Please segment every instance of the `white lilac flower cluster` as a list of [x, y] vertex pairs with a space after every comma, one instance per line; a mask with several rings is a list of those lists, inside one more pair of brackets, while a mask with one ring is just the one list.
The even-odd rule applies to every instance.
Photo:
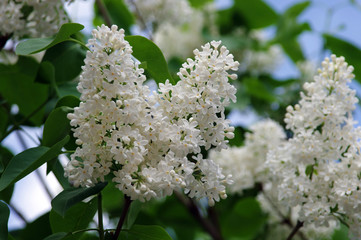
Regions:
[[125, 0], [130, 9], [137, 17], [138, 14], [142, 21], [140, 25], [146, 24], [145, 28], [149, 24], [153, 24], [157, 26], [162, 24], [167, 23], [174, 25], [181, 25], [189, 20], [189, 18], [192, 14], [192, 9], [188, 1], [189, 0]]
[[[287, 239], [287, 238], [296, 225], [299, 218], [298, 211], [299, 213], [299, 206], [294, 208], [290, 208], [278, 200], [278, 187], [276, 184], [272, 184], [272, 182], [269, 182], [263, 185], [262, 193], [261, 191], [257, 196], [257, 201], [260, 203], [262, 210], [268, 214], [267, 224], [268, 226], [267, 239], [271, 240], [274, 239]], [[329, 239], [338, 227], [337, 221], [330, 221], [328, 227], [324, 226], [317, 226], [311, 225], [303, 226], [298, 232], [292, 239], [299, 240], [303, 239], [314, 240], [325, 239]]]
[[352, 113], [358, 100], [355, 96], [355, 91], [349, 88], [348, 84], [354, 76], [352, 66], [348, 66], [343, 57], [338, 58], [332, 54], [331, 59], [326, 58], [322, 63], [322, 68], [312, 82], [304, 84], [305, 93], [301, 92], [301, 100], [294, 107], [288, 106], [285, 121], [288, 127], [293, 133], [293, 137], [281, 147], [269, 153], [267, 159], [267, 165], [274, 174], [274, 181], [278, 187], [278, 198], [285, 205], [291, 207], [299, 207], [299, 219], [307, 225], [312, 224], [316, 226], [328, 226], [330, 222], [338, 219], [350, 227], [350, 233], [354, 239], [360, 239], [361, 235], [361, 210], [360, 212], [361, 191], [359, 184], [361, 177], [360, 141], [361, 131], [360, 127], [354, 127], [355, 122], [353, 118]]
[[[166, 59], [170, 59], [173, 57], [180, 57], [181, 59], [185, 59], [192, 55], [192, 50], [203, 44], [204, 40], [201, 34], [204, 26], [204, 20], [203, 14], [199, 11], [194, 11], [194, 14], [188, 17], [191, 21], [182, 25], [176, 25], [169, 23], [164, 23], [160, 25], [154, 33], [154, 41], [160, 48], [164, 54]], [[173, 44], [176, 42], [178, 44]]]
[[255, 49], [250, 47], [246, 48], [239, 52], [240, 63], [240, 72], [248, 72], [254, 76], [258, 76], [264, 74], [269, 74], [273, 72], [276, 68], [282, 62], [283, 58], [283, 52], [282, 47], [276, 44], [270, 45], [269, 40], [265, 35], [265, 32], [260, 30], [252, 30], [247, 36], [243, 29], [239, 29], [237, 33], [234, 33], [240, 37], [246, 38], [246, 41], [252, 42], [252, 45], [259, 46]]
[[244, 146], [240, 147], [232, 147], [219, 152], [213, 151], [210, 152], [210, 158], [215, 160], [222, 168], [225, 174], [231, 174], [235, 184], [229, 185], [229, 191], [232, 193], [242, 193], [243, 190], [254, 187], [256, 182], [260, 182], [264, 180], [264, 163], [266, 160], [267, 152], [272, 149], [276, 148], [285, 141], [286, 137], [284, 130], [278, 123], [270, 119], [266, 119], [251, 125], [249, 133], [246, 133]]
[[112, 25], [110, 29], [103, 25], [92, 32], [93, 38], [89, 40], [88, 47], [92, 50], [87, 52], [85, 63], [78, 87], [81, 97], [81, 104], [69, 115], [78, 147], [64, 171], [74, 186], [91, 186], [104, 179], [107, 175], [114, 175], [112, 181], [116, 183], [117, 188], [130, 197], [142, 201], [169, 195], [176, 189], [182, 189], [191, 197], [199, 198], [207, 197], [211, 206], [216, 201], [226, 197], [225, 185], [231, 181], [212, 160], [203, 159], [201, 152], [202, 147], [207, 149], [213, 146], [219, 149], [226, 148], [227, 139], [233, 137], [233, 129], [225, 118], [223, 112], [230, 99], [234, 101], [236, 89], [228, 83], [228, 78], [236, 79], [236, 75], [230, 75], [227, 71], [237, 69], [238, 65], [225, 47], [214, 41], [203, 46], [201, 51], [195, 50], [195, 60], [188, 59], [178, 74], [181, 79], [174, 87], [168, 81], [160, 86], [159, 92], [151, 94], [147, 86], [143, 84], [146, 79], [142, 70], [132, 58], [132, 49], [128, 42], [124, 40], [124, 30]]
[[64, 9], [64, 1], [54, 0], [26, 0], [22, 1], [12, 0], [2, 0], [0, 3], [0, 36], [11, 36], [15, 38], [28, 37], [41, 37], [54, 35], [62, 24], [69, 21], [68, 17]]
[[[206, 27], [213, 35], [217, 35], [217, 30], [213, 27], [215, 27], [214, 21], [215, 22], [216, 11], [215, 7], [211, 2], [202, 7], [202, 11], [198, 9], [191, 8], [191, 14], [187, 17], [187, 21], [180, 24], [174, 24], [166, 21], [159, 25], [155, 30], [153, 35], [154, 41], [160, 48], [163, 52], [167, 60], [173, 57], [184, 59], [192, 55], [192, 50], [200, 46], [205, 43], [204, 37], [202, 33]], [[178, 44], [174, 44], [175, 41]]]
[[257, 76], [263, 74], [267, 74], [271, 73], [282, 60], [282, 48], [278, 45], [271, 45], [268, 49], [257, 51], [250, 49], [245, 50], [243, 54], [241, 67], [241, 71], [245, 72], [247, 71], [251, 73], [252, 75]]
[[[268, 239], [286, 239], [295, 225], [298, 219], [298, 209], [291, 208], [278, 200], [278, 182], [272, 182], [273, 173], [265, 165], [268, 152], [276, 149], [286, 143], [286, 135], [282, 127], [276, 122], [270, 119], [266, 119], [251, 125], [250, 132], [246, 133], [244, 146], [240, 147], [234, 147], [218, 152], [210, 151], [210, 158], [215, 160], [222, 167], [224, 174], [231, 174], [235, 183], [229, 186], [230, 193], [242, 193], [243, 190], [254, 187], [257, 182], [262, 184], [262, 191], [256, 196], [262, 208], [262, 210], [268, 214], [268, 219], [267, 223], [269, 227]], [[302, 228], [301, 233], [309, 239], [317, 239], [330, 237], [336, 227], [336, 222], [332, 221], [329, 227], [315, 227], [311, 225]], [[298, 234], [294, 239], [302, 239]], [[289, 220], [286, 224], [285, 220]]]

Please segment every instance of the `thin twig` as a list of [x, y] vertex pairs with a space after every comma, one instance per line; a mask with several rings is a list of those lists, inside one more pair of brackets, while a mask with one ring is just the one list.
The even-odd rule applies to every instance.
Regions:
[[289, 236], [288, 236], [286, 240], [291, 240], [296, 234], [303, 225], [303, 222], [299, 221], [298, 220], [296, 225], [293, 229]]
[[104, 233], [103, 220], [102, 203], [102, 196], [100, 191], [98, 194], [98, 222], [99, 234], [99, 238], [100, 240], [104, 240]]
[[223, 239], [220, 232], [218, 231], [217, 227], [213, 226], [213, 224], [206, 219], [202, 217], [197, 206], [193, 200], [189, 198], [183, 197], [185, 196], [181, 193], [176, 191], [174, 191], [174, 193], [177, 198], [188, 210], [192, 215], [201, 225], [205, 231], [209, 233], [214, 240], [221, 240]]
[[87, 228], [89, 229], [84, 229], [78, 230], [67, 234], [70, 235], [76, 235], [74, 234], [90, 231], [98, 231], [99, 233], [99, 229], [95, 228]]
[[20, 125], [21, 125], [31, 118], [33, 116], [45, 106], [49, 99], [45, 99], [47, 100], [44, 102], [39, 106], [31, 113], [26, 117], [23, 119], [18, 123], [14, 123], [12, 128], [9, 130], [1, 137], [0, 142], [2, 142], [9, 134], [18, 129], [19, 129]]
[[130, 1], [134, 7], [136, 14], [136, 15], [140, 22], [143, 26], [143, 30], [144, 28], [148, 33], [148, 35], [149, 39], [153, 41], [153, 36], [152, 32], [148, 27], [141, 13], [134, 0], [130, 0]]
[[129, 196], [124, 195], [124, 205], [121, 216], [120, 217], [116, 230], [114, 234], [113, 240], [117, 240], [119, 236], [121, 230], [127, 215], [129, 209], [132, 201]]
[[108, 12], [104, 4], [101, 0], [96, 0], [96, 4], [98, 8], [100, 13], [104, 20], [107, 26], [110, 27], [112, 26], [112, 21]]
[[26, 224], [28, 224], [28, 222], [24, 216], [14, 205], [10, 204], [9, 205], [10, 207], [19, 218]]
[[[295, 227], [293, 223], [291, 221], [289, 217], [287, 217], [284, 215], [282, 213], [269, 197], [265, 193], [263, 190], [262, 192], [265, 198], [270, 204], [272, 207], [277, 213], [282, 220], [282, 222], [280, 223], [286, 224], [288, 226], [292, 229]], [[303, 233], [304, 232], [298, 231], [297, 233], [299, 237], [303, 240], [307, 240], [307, 239]]]
[[32, 135], [23, 128], [21, 127], [17, 128], [22, 131], [28, 138], [32, 140], [34, 144], [38, 145], [40, 144], [39, 140], [37, 140], [32, 136], [30, 136]]

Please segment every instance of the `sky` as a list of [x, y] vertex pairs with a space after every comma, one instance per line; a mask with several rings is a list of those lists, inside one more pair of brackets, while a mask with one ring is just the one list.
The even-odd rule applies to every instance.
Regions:
[[[313, 0], [310, 7], [300, 16], [299, 21], [307, 21], [315, 31], [311, 33], [306, 33], [301, 36], [300, 41], [308, 59], [319, 62], [324, 58], [324, 53], [322, 50], [322, 39], [320, 35], [325, 32], [333, 34], [348, 41], [361, 48], [361, 31], [360, 27], [361, 17], [361, 8], [358, 1], [352, 5], [350, 0]], [[15, 185], [15, 189], [11, 204], [21, 211], [29, 222], [34, 220], [51, 209], [48, 196], [39, 183], [38, 177], [33, 173], [22, 179]], [[92, 7], [94, 1], [77, 1], [68, 7], [68, 11], [74, 22], [78, 22], [85, 25], [85, 32], [90, 33], [92, 26], [91, 22], [93, 14]], [[297, 72], [296, 68], [287, 58], [274, 74], [280, 78], [291, 76]], [[289, 0], [264, 0], [278, 12], [281, 13], [290, 6], [301, 1]], [[54, 196], [62, 190], [52, 174], [45, 176], [45, 166], [39, 169], [41, 174], [49, 184], [52, 195]], [[16, 154], [24, 150], [18, 143], [18, 135], [12, 134], [3, 143], [7, 146]], [[15, 229], [23, 226], [23, 222], [12, 211], [10, 216], [9, 225], [9, 229]], [[41, 129], [28, 129], [35, 139], [41, 135]], [[32, 140], [24, 135], [28, 147], [37, 146], [37, 142]], [[254, 120], [257, 117], [248, 112], [249, 119], [244, 118], [245, 122], [240, 124], [246, 124]], [[217, 3], [221, 7], [233, 2], [229, 0], [218, 0]], [[361, 94], [361, 88], [355, 84], [354, 88], [358, 88]], [[357, 116], [361, 116], [359, 111]]]

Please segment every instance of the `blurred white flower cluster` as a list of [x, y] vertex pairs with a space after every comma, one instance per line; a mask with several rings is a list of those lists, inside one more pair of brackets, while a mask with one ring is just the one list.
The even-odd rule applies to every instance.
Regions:
[[198, 48], [205, 42], [202, 32], [205, 27], [209, 27], [212, 31], [215, 31], [214, 24], [216, 14], [216, 10], [213, 3], [207, 3], [201, 8], [193, 8], [190, 4], [188, 0], [127, 0], [126, 2], [129, 8], [138, 19], [138, 25], [151, 31], [153, 35], [154, 42], [158, 45], [165, 55], [166, 59], [170, 59], [173, 57], [184, 59], [192, 55], [193, 49]]
[[137, 16], [138, 15], [144, 21], [140, 23], [140, 25], [149, 24], [153, 24], [158, 26], [164, 23], [168, 23], [174, 25], [181, 25], [189, 20], [189, 18], [192, 14], [192, 9], [188, 1], [189, 0], [126, 0], [127, 5], [129, 6], [131, 11]]
[[235, 184], [230, 185], [229, 189], [231, 193], [242, 193], [243, 190], [254, 187], [255, 183], [258, 181], [263, 181], [265, 177], [263, 172], [265, 171], [264, 164], [266, 160], [267, 152], [272, 149], [276, 148], [285, 141], [286, 137], [284, 130], [278, 123], [270, 119], [265, 119], [250, 126], [250, 133], [246, 133], [244, 146], [240, 147], [232, 147], [219, 152], [213, 151], [210, 152], [210, 158], [215, 160], [223, 169], [224, 173], [231, 174]]
[[353, 118], [352, 113], [358, 100], [355, 96], [355, 91], [349, 88], [348, 84], [354, 76], [352, 66], [348, 66], [343, 57], [337, 58], [332, 54], [331, 60], [327, 58], [322, 63], [322, 68], [312, 82], [304, 84], [305, 93], [301, 93], [301, 100], [294, 107], [288, 106], [285, 121], [288, 127], [293, 133], [293, 138], [275, 151], [271, 151], [267, 158], [267, 164], [274, 175], [274, 181], [278, 188], [278, 199], [285, 205], [291, 207], [299, 207], [299, 220], [304, 222], [306, 226], [311, 223], [316, 226], [328, 226], [330, 222], [337, 219], [350, 226], [350, 234], [353, 239], [361, 239], [361, 217], [360, 206], [361, 192], [359, 184], [361, 178], [360, 143], [361, 129], [354, 126], [355, 122]]
[[143, 201], [172, 194], [174, 189], [182, 189], [191, 197], [199, 198], [207, 197], [210, 205], [222, 198], [226, 198], [225, 185], [230, 182], [229, 176], [224, 176], [218, 166], [212, 160], [202, 159], [201, 146], [207, 149], [212, 146], [221, 149], [226, 147], [227, 138], [233, 138], [233, 130], [223, 112], [230, 99], [234, 101], [236, 89], [228, 83], [229, 78], [235, 79], [237, 75], [229, 75], [228, 70], [237, 70], [238, 64], [225, 47], [214, 41], [203, 46], [201, 51], [195, 50], [195, 60], [189, 59], [183, 66], [178, 74], [181, 79], [176, 85], [171, 85], [168, 80], [160, 86], [159, 92], [151, 94], [147, 86], [143, 84], [146, 79], [142, 70], [132, 58], [132, 49], [128, 42], [124, 40], [124, 30], [112, 25], [110, 29], [103, 25], [92, 32], [93, 37], [88, 44], [90, 49], [87, 53], [78, 89], [81, 93], [81, 105], [74, 109], [74, 113], [68, 115], [79, 146], [65, 169], [66, 175], [75, 186], [90, 186], [100, 181], [104, 181], [105, 176], [111, 173], [118, 188], [132, 199]]
[[[283, 59], [283, 51], [280, 45], [269, 45], [269, 41], [262, 30], [252, 30], [248, 35], [249, 40], [257, 47], [250, 47], [243, 50], [240, 54], [240, 72], [248, 72], [254, 76], [258, 76], [264, 74], [269, 74], [273, 72], [279, 65]], [[245, 34], [241, 30], [241, 36]]]
[[176, 25], [169, 23], [164, 23], [160, 25], [154, 33], [154, 41], [161, 49], [166, 59], [170, 59], [173, 57], [178, 57], [182, 59], [185, 59], [191, 55], [193, 50], [203, 44], [204, 41], [201, 33], [204, 26], [204, 20], [203, 13], [199, 11], [194, 10], [194, 13], [187, 18], [191, 21], [180, 25]]
[[12, 0], [2, 0], [0, 3], [0, 36], [11, 36], [15, 38], [28, 37], [42, 37], [54, 35], [59, 29], [62, 24], [68, 22], [69, 19], [64, 9], [64, 1], [58, 0], [26, 0], [22, 1]]

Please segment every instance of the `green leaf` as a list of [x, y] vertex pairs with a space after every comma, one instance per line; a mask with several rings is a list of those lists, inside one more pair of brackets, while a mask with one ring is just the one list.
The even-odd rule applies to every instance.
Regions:
[[118, 200], [124, 199], [124, 196], [121, 191], [117, 191], [113, 190], [116, 189], [115, 185], [116, 185], [112, 180], [111, 182], [111, 177], [105, 178], [108, 182], [107, 186], [102, 190], [102, 203], [104, 211], [106, 211], [110, 213], [114, 213], [115, 211], [118, 216], [120, 210], [123, 203], [119, 201], [115, 201], [114, 199], [120, 199]]
[[71, 127], [69, 123], [69, 119], [67, 118], [67, 114], [72, 111], [72, 109], [68, 107], [62, 106], [64, 107], [55, 108], [49, 115], [44, 124], [43, 137], [42, 145], [45, 146], [49, 147], [60, 141], [60, 140], [69, 135]]
[[162, 227], [155, 225], [133, 225], [133, 227], [132, 228], [128, 230], [123, 230], [126, 231], [130, 234], [140, 238], [140, 239], [145, 240], [172, 240], [172, 239], [169, 235]]
[[92, 234], [85, 232], [87, 233], [82, 234], [79, 239], [80, 240], [99, 240], [99, 237], [93, 234]]
[[332, 240], [349, 240], [348, 234], [349, 230], [348, 229], [344, 224], [339, 224], [341, 225], [339, 229], [336, 229], [332, 237]]
[[289, 41], [282, 41], [281, 46], [282, 44], [283, 49], [290, 58], [295, 62], [301, 61], [304, 60], [304, 55], [302, 49], [300, 45], [296, 39], [289, 39]]
[[8, 237], [8, 239], [6, 240], [16, 240], [13, 236], [9, 234]]
[[74, 96], [79, 98], [80, 97], [80, 93], [78, 92], [76, 86], [77, 88], [78, 83], [74, 81], [70, 81], [72, 82], [67, 82], [58, 85], [59, 93], [60, 94], [59, 97], [70, 96], [68, 95]]
[[292, 6], [285, 11], [284, 16], [295, 18], [296, 18], [304, 11], [308, 8], [311, 2], [309, 1], [305, 1], [303, 2], [297, 3]]
[[65, 238], [68, 234], [64, 232], [57, 232], [59, 233], [55, 233], [43, 239], [44, 240], [60, 240]]
[[212, 0], [189, 0], [190, 4], [193, 8], [202, 8], [204, 5], [212, 2]]
[[255, 0], [251, 1], [235, 1], [234, 5], [235, 9], [239, 12], [244, 19], [246, 24], [248, 28], [263, 28], [269, 26], [273, 24], [278, 20], [278, 16], [276, 12], [267, 4], [261, 0]]
[[[27, 116], [31, 114], [48, 99], [48, 85], [38, 83], [34, 82], [37, 73], [39, 68], [39, 63], [34, 59], [30, 57], [19, 57], [18, 62], [14, 65], [5, 66], [0, 64], [0, 93], [9, 103], [18, 105], [20, 113], [24, 116]], [[30, 118], [30, 121], [37, 125], [41, 125], [44, 112], [44, 108], [41, 108], [37, 113]]]
[[0, 239], [4, 239], [4, 240], [8, 238], [8, 221], [10, 213], [10, 211], [7, 205], [7, 204], [2, 201], [0, 201]]
[[38, 218], [34, 221], [30, 223], [27, 224], [25, 228], [21, 233], [20, 235], [20, 239], [25, 240], [43, 239], [44, 238], [52, 233], [51, 230], [49, 222], [49, 212], [48, 212]]
[[237, 202], [231, 212], [228, 212], [226, 218], [221, 222], [222, 232], [224, 235], [225, 239], [230, 239], [233, 237], [237, 237], [243, 239], [253, 239], [260, 231], [263, 227], [265, 223], [267, 218], [263, 213], [258, 202], [253, 198], [248, 197], [242, 199]]
[[245, 78], [241, 80], [243, 81], [243, 83], [248, 94], [259, 99], [261, 99], [271, 103], [272, 102], [276, 100], [276, 99], [273, 93], [268, 90], [265, 85], [259, 79], [255, 78]]
[[2, 106], [0, 106], [0, 137], [1, 139], [4, 135], [6, 131], [9, 124], [9, 114], [7, 110]]
[[[111, 22], [119, 27], [124, 29], [126, 33], [130, 33], [130, 28], [134, 23], [134, 17], [123, 0], [103, 0], [103, 2], [106, 8], [110, 18]], [[99, 26], [102, 24], [106, 24], [96, 2], [94, 4], [94, 8], [95, 16], [93, 19], [93, 25], [95, 26]]]
[[305, 31], [311, 30], [309, 23], [298, 23], [297, 17], [310, 5], [310, 1], [304, 1], [306, 2], [297, 3], [292, 6], [285, 11], [283, 15], [279, 18], [277, 26], [276, 41], [281, 44], [284, 50], [290, 57], [294, 62], [296, 62], [304, 60], [304, 55], [300, 46], [297, 39], [300, 34]]
[[[197, 222], [189, 213], [183, 205], [179, 201], [175, 196], [171, 196], [166, 198], [165, 202], [163, 202], [156, 207], [152, 206], [146, 206], [143, 211], [141, 211], [137, 220], [137, 224], [148, 225], [154, 224], [154, 219], [158, 220], [160, 225], [173, 229], [176, 233], [178, 239], [196, 239], [195, 234], [196, 230], [201, 230], [201, 226]], [[185, 228], [188, 231], [184, 231]]]
[[[71, 128], [69, 120], [66, 115], [74, 109], [68, 107], [62, 106], [64, 107], [55, 108], [49, 115], [44, 124], [43, 137], [42, 145], [49, 147], [53, 145], [65, 137], [67, 136], [73, 141], [67, 141], [69, 142], [65, 145], [66, 149], [69, 144], [75, 145], [74, 139], [70, 130]], [[57, 157], [47, 162], [47, 174], [52, 170], [54, 165], [57, 160]]]
[[147, 71], [153, 78], [157, 83], [164, 83], [168, 79], [171, 83], [175, 83], [169, 72], [167, 63], [165, 59], [163, 54], [157, 45], [148, 39], [144, 37], [140, 36], [126, 36], [125, 39], [129, 42], [132, 47], [133, 51], [132, 55], [136, 58], [141, 62], [147, 62]]
[[47, 49], [59, 43], [66, 41], [78, 41], [76, 40], [71, 38], [71, 34], [72, 35], [78, 32], [84, 28], [84, 26], [80, 24], [76, 23], [66, 23], [61, 26], [61, 27], [55, 38], [40, 38], [30, 39], [19, 43], [16, 47], [15, 53], [18, 55], [27, 55], [37, 53]]
[[0, 179], [0, 191], [4, 190], [7, 187], [12, 184], [21, 179], [39, 167], [46, 162], [58, 156], [61, 151], [61, 148], [68, 142], [69, 138], [67, 135], [65, 138], [60, 141], [50, 148], [48, 147], [42, 146], [28, 149], [13, 157], [12, 159], [6, 168]]
[[43, 61], [40, 65], [37, 77], [36, 76], [36, 81], [42, 83], [46, 83], [50, 85], [54, 91], [57, 97], [61, 96], [60, 95], [57, 85], [55, 81], [55, 70], [53, 64], [47, 61]]
[[63, 188], [63, 189], [67, 189], [71, 188], [71, 186], [68, 180], [64, 175], [64, 168], [59, 161], [54, 161], [56, 162], [52, 165], [52, 169], [51, 170], [54, 174], [60, 184]]
[[46, 46], [49, 46], [54, 40], [54, 38], [50, 37], [46, 38], [37, 38], [26, 40], [21, 42], [17, 45], [15, 53], [18, 55], [27, 55], [39, 52], [46, 49]]
[[235, 146], [239, 147], [243, 145], [244, 141], [244, 137], [245, 133], [246, 132], [244, 128], [236, 126], [234, 132], [235, 136], [234, 138], [229, 140], [229, 145], [231, 146]]
[[[93, 198], [91, 201], [86, 203], [82, 202], [77, 203], [67, 210], [65, 216], [63, 217], [53, 210], [50, 213], [49, 221], [50, 219], [51, 228], [53, 232], [74, 232], [78, 230], [86, 229], [93, 218], [97, 210], [97, 198]], [[74, 236], [71, 237], [74, 239]], [[66, 238], [69, 239], [69, 237]]]
[[125, 221], [124, 224], [124, 228], [127, 229], [131, 228], [133, 225], [143, 205], [144, 204], [137, 200], [135, 201], [133, 201], [131, 205]]
[[310, 180], [312, 180], [313, 174], [317, 175], [317, 169], [315, 169], [315, 164], [309, 164], [311, 165], [307, 165], [305, 171], [306, 176], [308, 176]]
[[113, 24], [117, 25], [119, 28], [123, 28], [127, 33], [130, 33], [130, 28], [134, 23], [134, 17], [132, 13], [129, 10], [127, 6], [124, 2], [123, 0], [103, 0], [105, 6], [108, 11], [109, 14]]
[[60, 108], [58, 107], [66, 106], [71, 108], [78, 107], [80, 103], [79, 97], [78, 99], [77, 97], [70, 95], [66, 96], [62, 97], [64, 98], [59, 99], [57, 103], [56, 104], [55, 108]]
[[70, 42], [63, 42], [59, 44], [52, 47], [47, 50], [44, 56], [42, 61], [48, 61], [52, 63], [54, 67], [55, 73], [55, 79], [57, 83], [61, 83], [73, 80], [75, 78], [80, 74], [81, 68], [84, 64], [85, 52], [83, 48], [77, 44]]
[[[0, 166], [1, 164], [3, 168], [0, 172], [0, 176], [10, 161], [14, 156], [8, 149], [3, 147], [4, 146], [0, 146]], [[0, 200], [2, 200], [9, 203], [13, 194], [14, 189], [14, 185], [10, 186], [9, 186], [0, 192]]]
[[[14, 155], [6, 148], [0, 145], [0, 161], [2, 165], [3, 168], [5, 168], [13, 157]], [[5, 169], [1, 169], [0, 174], [1, 177], [1, 174], [4, 170]]]
[[65, 216], [66, 211], [72, 206], [88, 197], [96, 194], [100, 192], [107, 184], [107, 182], [101, 182], [92, 187], [86, 188], [76, 188], [66, 189], [60, 193], [52, 200], [51, 204], [53, 208], [53, 210], [62, 216]]
[[346, 41], [328, 34], [324, 34], [323, 36], [325, 40], [325, 48], [329, 49], [335, 54], [339, 56], [344, 56], [346, 61], [351, 65], [354, 66], [354, 71], [355, 77], [360, 83], [361, 81], [361, 60], [360, 58], [361, 54], [361, 49], [352, 44]]

